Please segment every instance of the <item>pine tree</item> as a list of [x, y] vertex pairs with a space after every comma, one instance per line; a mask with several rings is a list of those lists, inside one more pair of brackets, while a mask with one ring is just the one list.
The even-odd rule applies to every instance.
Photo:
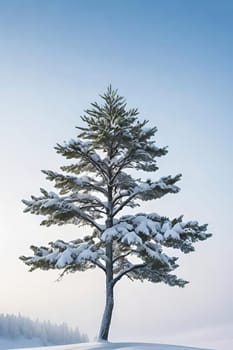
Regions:
[[[78, 226], [87, 225], [92, 228], [90, 235], [68, 242], [61, 240], [49, 243], [47, 247], [31, 246], [34, 256], [20, 257], [29, 267], [31, 271], [38, 269], [61, 269], [61, 277], [66, 273], [85, 270], [91, 268], [100, 268], [106, 276], [106, 302], [98, 339], [107, 340], [110, 326], [114, 302], [114, 287], [125, 276], [132, 280], [145, 280], [156, 283], [163, 282], [171, 286], [184, 287], [188, 282], [171, 273], [178, 267], [176, 257], [171, 257], [163, 252], [163, 247], [170, 247], [178, 249], [184, 253], [188, 253], [194, 251], [193, 243], [206, 239], [212, 235], [206, 232], [208, 225], [201, 225], [196, 221], [183, 222], [182, 216], [172, 219], [153, 213], [149, 214], [143, 213], [133, 214], [131, 209], [139, 205], [140, 201], [150, 201], [160, 198], [169, 193], [178, 193], [179, 187], [175, 184], [180, 180], [181, 175], [163, 177], [156, 181], [148, 180], [144, 181], [140, 178], [134, 178], [135, 171], [155, 173], [157, 169], [157, 159], [167, 153], [167, 147], [161, 148], [155, 145], [154, 136], [158, 128], [146, 127], [148, 121], [139, 119], [137, 109], [127, 109], [125, 99], [110, 87], [102, 97], [102, 104], [94, 102], [81, 118], [84, 123], [84, 127], [77, 127], [78, 133], [77, 137], [64, 144], [56, 144], [55, 151], [67, 159], [71, 159], [73, 163], [61, 167], [61, 173], [48, 170], [42, 170], [48, 180], [53, 181], [58, 193], [51, 192], [41, 189], [41, 195], [37, 197], [32, 196], [30, 200], [22, 200], [26, 207], [25, 211], [34, 214], [44, 215], [45, 219], [40, 224], [47, 226], [56, 225], [73, 224]], [[128, 208], [129, 215], [122, 215], [122, 211]]]

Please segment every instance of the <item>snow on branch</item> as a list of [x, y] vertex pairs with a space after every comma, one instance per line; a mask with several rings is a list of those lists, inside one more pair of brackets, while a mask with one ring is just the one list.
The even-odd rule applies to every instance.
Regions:
[[98, 267], [104, 271], [106, 270], [100, 259], [104, 260], [104, 251], [93, 242], [91, 238], [87, 241], [79, 239], [67, 243], [61, 240], [49, 243], [49, 247], [42, 247], [30, 246], [34, 253], [34, 256], [25, 257], [24, 255], [19, 258], [24, 261], [27, 265], [31, 267], [29, 271], [32, 271], [39, 268], [44, 270], [53, 269], [65, 269], [65, 272], [73, 272], [77, 270], [83, 271], [89, 268]]
[[107, 180], [107, 173], [105, 167], [105, 163], [101, 159], [99, 155], [94, 151], [90, 142], [86, 142], [79, 139], [75, 140], [71, 139], [68, 143], [66, 142], [62, 145], [58, 144], [55, 148], [56, 151], [68, 159], [79, 159], [80, 163], [76, 165], [76, 172], [82, 172], [86, 170], [96, 172], [100, 175]]
[[[199, 225], [197, 221], [182, 222], [182, 216], [171, 220], [166, 217], [162, 217], [157, 214], [153, 213], [151, 214], [142, 214], [123, 216], [119, 220], [115, 220], [115, 224], [111, 227], [104, 230], [101, 236], [101, 240], [106, 243], [112, 242], [114, 248], [113, 265], [113, 271], [115, 276], [113, 282], [114, 286], [122, 277], [126, 276], [132, 279], [146, 279], [152, 282], [164, 282], [172, 286], [175, 285], [183, 287], [187, 282], [169, 273], [178, 267], [176, 257], [170, 257], [163, 252], [163, 247], [170, 247], [178, 249], [185, 253], [194, 251], [193, 243], [206, 239], [212, 235], [206, 232], [208, 225]], [[132, 256], [135, 256], [139, 262], [134, 264], [130, 261]]]
[[48, 192], [41, 188], [42, 196], [39, 197], [31, 196], [31, 200], [25, 200], [21, 201], [27, 206], [24, 212], [29, 212], [33, 214], [42, 215], [47, 216], [47, 219], [42, 221], [41, 224], [44, 225], [49, 226], [53, 224], [64, 225], [62, 224], [72, 223], [77, 225], [80, 224], [87, 224], [93, 226], [99, 230], [101, 230], [101, 226], [97, 224], [95, 220], [101, 217], [99, 213], [95, 210], [91, 208], [86, 208], [87, 210], [82, 209], [73, 203], [78, 197], [72, 200], [72, 197], [61, 197], [53, 192]]
[[157, 214], [153, 213], [151, 214], [141, 214], [124, 216], [117, 220], [113, 226], [104, 230], [101, 236], [102, 241], [106, 242], [115, 241], [125, 245], [137, 247], [137, 252], [140, 253], [145, 254], [152, 257], [152, 250], [154, 250], [154, 257], [157, 258], [160, 253], [160, 247], [162, 246], [180, 249], [183, 253], [188, 253], [194, 250], [193, 243], [206, 239], [212, 235], [206, 232], [207, 228], [207, 225], [201, 225], [196, 221], [182, 222], [182, 216], [171, 220], [166, 217], [162, 217]]
[[46, 179], [50, 180], [51, 181], [55, 181], [55, 187], [59, 189], [60, 189], [60, 194], [66, 194], [70, 192], [70, 191], [75, 192], [80, 191], [78, 190], [83, 190], [86, 192], [90, 192], [92, 191], [99, 192], [107, 196], [107, 191], [104, 187], [104, 185], [103, 181], [98, 181], [94, 179], [89, 176], [78, 176], [80, 177], [75, 176], [59, 174], [59, 173], [49, 170], [42, 170], [43, 173], [46, 174]]
[[180, 188], [174, 184], [180, 180], [182, 175], [180, 174], [179, 174], [173, 177], [172, 176], [162, 177], [159, 181], [153, 182], [151, 180], [147, 180], [147, 181], [137, 186], [134, 190], [134, 191], [137, 195], [137, 197], [144, 201], [161, 198], [163, 196], [168, 193], [175, 193], [179, 192]]
[[[125, 207], [132, 203], [133, 200], [138, 199], [144, 201], [156, 199], [160, 198], [168, 193], [175, 193], [179, 192], [180, 188], [174, 184], [181, 179], [181, 173], [173, 177], [172, 176], [162, 177], [159, 181], [153, 182], [150, 179], [145, 182], [140, 181], [137, 184], [135, 180], [135, 186], [128, 190], [126, 197], [128, 194], [128, 198], [123, 201], [120, 205], [116, 207], [113, 214], [115, 215]], [[121, 193], [121, 199], [123, 196]]]

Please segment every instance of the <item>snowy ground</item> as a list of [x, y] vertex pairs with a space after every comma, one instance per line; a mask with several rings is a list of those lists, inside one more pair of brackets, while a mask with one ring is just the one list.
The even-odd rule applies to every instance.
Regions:
[[24, 337], [20, 336], [21, 337], [14, 338], [0, 337], [0, 350], [13, 349], [27, 347], [27, 348], [36, 347], [42, 346], [42, 341], [39, 339], [38, 338], [28, 339]]
[[108, 350], [119, 350], [117, 349], [124, 350], [205, 350], [207, 349], [196, 348], [184, 346], [168, 345], [163, 344], [141, 343], [113, 343], [108, 342], [104, 343], [85, 343], [74, 345], [76, 344], [68, 345], [64, 346], [64, 345], [60, 346], [44, 347], [34, 348], [36, 347], [29, 349], [30, 348], [20, 349], [23, 350], [96, 350], [103, 350], [101, 349]]

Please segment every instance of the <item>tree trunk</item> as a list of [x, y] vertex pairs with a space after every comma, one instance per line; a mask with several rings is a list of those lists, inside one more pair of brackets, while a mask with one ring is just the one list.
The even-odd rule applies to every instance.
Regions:
[[[112, 248], [112, 242], [107, 242], [105, 251], [106, 255], [106, 292], [105, 307], [102, 319], [99, 335], [99, 340], [107, 341], [108, 339], [109, 331], [111, 322], [114, 303], [114, 299], [113, 290], [114, 287], [113, 282], [113, 261], [112, 257], [113, 253]], [[112, 213], [113, 209], [112, 204], [112, 192], [111, 179], [108, 186], [108, 210], [106, 222], [106, 228], [113, 227], [113, 218]], [[108, 157], [111, 159], [112, 148], [108, 153]], [[111, 170], [109, 170], [109, 180], [112, 176]]]
[[112, 252], [112, 242], [109, 242], [106, 246], [106, 258], [107, 256], [106, 265], [106, 298], [105, 307], [99, 334], [99, 339], [102, 340], [108, 340], [109, 329], [110, 327], [114, 302], [113, 287], [114, 289], [113, 280], [113, 273]]
[[111, 282], [106, 279], [106, 302], [103, 316], [99, 334], [99, 340], [108, 340], [109, 329], [110, 327], [112, 315], [113, 308], [114, 304], [113, 287]]

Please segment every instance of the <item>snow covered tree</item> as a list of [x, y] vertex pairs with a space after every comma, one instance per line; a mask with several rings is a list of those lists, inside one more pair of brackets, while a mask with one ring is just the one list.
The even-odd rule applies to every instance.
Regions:
[[[110, 326], [114, 302], [114, 287], [123, 277], [127, 277], [131, 280], [145, 280], [156, 283], [163, 282], [171, 286], [184, 287], [187, 282], [172, 273], [178, 266], [176, 257], [165, 255], [163, 248], [172, 247], [186, 253], [194, 251], [193, 243], [206, 239], [212, 235], [206, 232], [208, 225], [201, 225], [196, 221], [183, 222], [182, 216], [172, 219], [153, 213], [148, 214], [144, 213], [133, 214], [133, 208], [139, 205], [140, 201], [148, 201], [158, 199], [169, 193], [178, 193], [179, 187], [175, 184], [180, 180], [181, 175], [163, 177], [156, 181], [134, 178], [136, 171], [154, 173], [157, 169], [157, 159], [167, 153], [167, 147], [161, 148], [155, 145], [154, 137], [157, 127], [146, 127], [148, 122], [139, 118], [137, 109], [127, 109], [125, 99], [110, 87], [102, 97], [102, 104], [94, 102], [81, 118], [84, 123], [82, 127], [77, 127], [78, 133], [77, 137], [64, 144], [57, 144], [55, 150], [64, 157], [72, 160], [71, 164], [62, 166], [60, 173], [49, 170], [42, 170], [48, 180], [53, 181], [58, 193], [51, 192], [41, 189], [41, 196], [32, 196], [30, 200], [22, 200], [26, 207], [25, 211], [34, 214], [44, 215], [45, 219], [40, 223], [45, 226], [56, 225], [73, 224], [78, 226], [87, 225], [91, 227], [90, 235], [68, 242], [61, 240], [49, 243], [47, 247], [31, 246], [34, 256], [22, 256], [21, 259], [29, 266], [31, 271], [38, 269], [61, 269], [61, 276], [70, 272], [83, 271], [90, 268], [100, 268], [106, 276], [106, 302], [99, 334], [100, 339], [107, 340]], [[121, 213], [128, 208], [129, 214]]]

